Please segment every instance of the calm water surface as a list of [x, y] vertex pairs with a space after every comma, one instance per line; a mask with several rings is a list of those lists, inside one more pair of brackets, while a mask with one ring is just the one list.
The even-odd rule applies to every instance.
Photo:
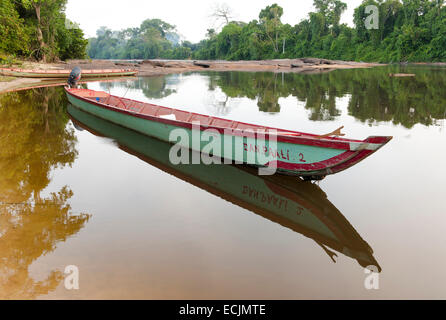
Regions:
[[[245, 166], [172, 166], [168, 160], [169, 145], [88, 115], [68, 105], [62, 88], [45, 88], [0, 95], [0, 298], [55, 299], [97, 298], [102, 299], [228, 299], [409, 298], [446, 298], [446, 236], [445, 173], [443, 168], [446, 161], [446, 69], [427, 67], [409, 67], [402, 69], [384, 67], [367, 70], [342, 70], [320, 75], [304, 75], [261, 73], [196, 73], [88, 84], [89, 88], [163, 105], [242, 121], [323, 134], [344, 124], [347, 137], [363, 139], [371, 135], [391, 135], [395, 138], [376, 154], [350, 169], [314, 184], [283, 176], [261, 177]], [[70, 291], [64, 287], [65, 267], [76, 265], [80, 273], [80, 290]], [[366, 290], [364, 266], [372, 264], [379, 267], [379, 290]], [[389, 78], [389, 72], [412, 72], [416, 78]]]

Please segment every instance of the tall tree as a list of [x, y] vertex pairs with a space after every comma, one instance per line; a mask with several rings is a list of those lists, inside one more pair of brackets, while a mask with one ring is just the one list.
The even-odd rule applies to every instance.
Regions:
[[214, 18], [218, 26], [217, 25], [218, 30], [222, 25], [227, 25], [234, 17], [233, 11], [226, 3], [222, 3], [220, 4], [215, 4], [212, 10], [211, 17]]
[[18, 8], [20, 13], [24, 17], [27, 32], [30, 39], [36, 39], [36, 41], [28, 41], [28, 49], [31, 53], [33, 57], [41, 60], [45, 62], [56, 60], [62, 57], [63, 59], [72, 58], [81, 58], [85, 57], [87, 41], [85, 41], [83, 33], [77, 25], [67, 20], [64, 12], [66, 6], [67, 0], [15, 0], [15, 3]]
[[48, 50], [43, 36], [42, 27], [42, 16], [41, 18], [42, 7], [48, 6], [52, 4], [55, 0], [21, 0], [25, 8], [34, 9], [37, 21], [36, 28], [36, 33], [37, 39], [39, 43], [40, 48], [39, 49], [42, 59], [45, 63], [47, 60], [47, 56]]
[[280, 30], [282, 25], [281, 18], [283, 14], [283, 8], [276, 4], [273, 4], [260, 11], [259, 18], [264, 28], [266, 36], [268, 37], [270, 41], [273, 46], [274, 52], [279, 52], [279, 36]]
[[341, 16], [343, 12], [347, 9], [347, 4], [339, 0], [314, 0], [313, 4], [316, 9], [318, 13], [322, 14], [325, 18], [325, 28], [330, 29], [332, 34], [337, 33], [339, 26]]

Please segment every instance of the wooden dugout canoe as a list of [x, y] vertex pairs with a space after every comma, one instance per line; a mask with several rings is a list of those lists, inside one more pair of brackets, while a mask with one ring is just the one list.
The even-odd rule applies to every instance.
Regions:
[[233, 204], [300, 234], [314, 240], [333, 260], [336, 255], [332, 250], [336, 251], [356, 260], [363, 267], [374, 265], [379, 271], [381, 268], [373, 255], [373, 250], [337, 208], [327, 199], [327, 195], [320, 187], [313, 183], [303, 181], [299, 178], [283, 176], [259, 176], [254, 168], [244, 165], [207, 165], [203, 163], [191, 165], [184, 164], [174, 165], [169, 161], [170, 144], [101, 119], [70, 105], [67, 109], [71, 119], [78, 129], [85, 129], [95, 135], [110, 138], [116, 142], [120, 149], [163, 171]]
[[[6, 68], [0, 68], [0, 75], [7, 76], [21, 77], [32, 78], [60, 78], [67, 79], [70, 74], [71, 70], [34, 70], [28, 69]], [[138, 71], [137, 70], [127, 69], [99, 69], [95, 70], [82, 70], [82, 78], [101, 77], [135, 76]]]
[[[66, 79], [63, 80], [54, 78], [56, 79], [43, 79], [42, 81], [31, 84], [23, 84], [1, 92], [0, 93], [4, 93], [21, 91], [33, 89], [52, 87], [56, 87], [58, 86], [62, 87], [67, 84]], [[100, 81], [101, 83], [105, 83], [117, 81], [122, 81], [122, 77], [110, 77], [105, 80], [102, 78], [89, 78], [85, 80], [79, 81], [78, 84], [85, 84], [89, 82], [96, 82]], [[136, 77], [130, 77], [130, 79], [136, 79]]]
[[[187, 133], [189, 141], [180, 141], [181, 146], [206, 153], [211, 152], [213, 156], [219, 157], [260, 167], [275, 167], [279, 173], [291, 175], [301, 176], [309, 180], [319, 180], [328, 175], [337, 173], [351, 167], [375, 152], [393, 138], [386, 136], [372, 136], [362, 141], [335, 137], [322, 136], [294, 131], [272, 128], [219, 118], [145, 103], [110, 95], [106, 92], [65, 87], [68, 99], [73, 105], [85, 111], [104, 119], [144, 134], [169, 142], [172, 131], [181, 127]], [[209, 150], [209, 141], [220, 137], [221, 144], [220, 148]], [[231, 142], [231, 148], [225, 148], [223, 141]], [[198, 128], [193, 123], [201, 123]], [[207, 131], [212, 128], [212, 132]]]

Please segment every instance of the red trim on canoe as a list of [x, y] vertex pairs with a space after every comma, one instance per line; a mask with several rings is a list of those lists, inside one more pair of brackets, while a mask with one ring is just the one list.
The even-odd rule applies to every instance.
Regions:
[[333, 167], [343, 162], [345, 162], [354, 157], [358, 153], [356, 152], [347, 151], [339, 155], [326, 160], [310, 164], [298, 163], [290, 163], [278, 160], [279, 161], [273, 161], [266, 164], [265, 166], [274, 166], [281, 169], [285, 170], [294, 171], [316, 171], [325, 170]]
[[[254, 135], [264, 133], [265, 137], [267, 141], [272, 134], [267, 132], [273, 130], [277, 131], [276, 137], [278, 142], [307, 145], [311, 146], [338, 149], [350, 151], [350, 141], [351, 142], [387, 143], [392, 137], [374, 137], [375, 141], [349, 139], [333, 137], [329, 138], [319, 139], [317, 135], [263, 126], [257, 125], [215, 117], [205, 115], [141, 102], [130, 99], [117, 97], [103, 92], [99, 92], [87, 89], [71, 89], [65, 88], [66, 92], [75, 98], [96, 106], [140, 118], [184, 128], [192, 129], [193, 122], [200, 121], [200, 130], [214, 129], [223, 134], [227, 129], [231, 135], [246, 136], [246, 130], [252, 130]], [[174, 114], [178, 120], [174, 120], [161, 118], [161, 116]], [[336, 160], [342, 160], [352, 155], [348, 151], [348, 155], [339, 155]], [[93, 100], [96, 96], [100, 96], [99, 101]], [[304, 167], [306, 171], [310, 165], [306, 164]], [[318, 170], [316, 167], [311, 170]]]
[[[363, 160], [378, 150], [363, 150], [355, 152], [345, 152], [335, 157], [319, 162], [311, 164], [297, 164], [278, 161], [276, 163], [277, 168], [290, 171], [319, 171], [311, 174], [330, 174], [337, 173], [346, 169], [350, 167]], [[382, 144], [382, 146], [391, 140], [391, 137], [387, 137], [373, 136], [375, 137], [370, 137], [365, 140], [364, 143]], [[271, 163], [266, 165], [272, 165], [275, 163]]]

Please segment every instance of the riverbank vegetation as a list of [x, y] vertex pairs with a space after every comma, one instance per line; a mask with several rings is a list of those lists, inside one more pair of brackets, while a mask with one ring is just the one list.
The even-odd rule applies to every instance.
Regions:
[[[314, 0], [314, 9], [307, 18], [294, 25], [282, 23], [283, 9], [279, 5], [273, 4], [261, 10], [257, 19], [249, 22], [233, 21], [227, 10], [218, 9], [214, 16], [224, 18], [221, 30], [209, 29], [205, 39], [195, 44], [182, 40], [174, 25], [158, 19], [146, 19], [139, 27], [115, 31], [102, 26], [97, 32], [97, 36], [88, 40], [84, 39], [83, 31], [67, 19], [64, 12], [67, 0], [1, 0], [0, 5], [0, 64], [10, 64], [17, 57], [47, 62], [88, 57], [95, 59], [146, 59], [163, 58], [167, 59], [234, 60], [260, 60], [267, 59], [313, 57], [340, 60], [376, 62], [433, 62], [446, 61], [446, 7], [443, 0], [366, 0], [354, 10], [353, 27], [340, 23], [341, 17], [348, 6], [340, 0]], [[368, 6], [377, 6], [379, 13], [375, 28], [366, 28], [373, 12], [366, 10]]]
[[67, 0], [0, 0], [0, 63], [7, 64], [11, 64], [12, 57], [18, 57], [48, 62], [73, 58], [85, 58], [88, 40], [84, 39], [83, 31], [67, 19], [64, 12]]
[[[90, 39], [89, 52], [90, 58], [139, 59], [166, 58], [171, 59], [191, 59], [213, 60], [217, 59], [234, 60], [257, 60], [279, 58], [317, 57], [325, 59], [384, 62], [433, 62], [446, 60], [446, 9], [442, 0], [365, 0], [354, 12], [354, 28], [340, 22], [341, 16], [348, 6], [340, 0], [314, 0], [314, 12], [310, 12], [307, 18], [293, 26], [282, 22], [283, 8], [274, 3], [260, 11], [258, 19], [248, 22], [232, 21], [227, 18], [220, 32], [210, 28], [205, 39], [196, 44], [180, 40], [173, 25], [157, 19], [143, 21], [140, 27], [118, 31], [113, 31], [103, 27], [98, 32], [96, 38]], [[375, 6], [379, 9], [378, 29], [366, 28], [366, 21], [372, 12], [366, 11], [367, 6]]]

